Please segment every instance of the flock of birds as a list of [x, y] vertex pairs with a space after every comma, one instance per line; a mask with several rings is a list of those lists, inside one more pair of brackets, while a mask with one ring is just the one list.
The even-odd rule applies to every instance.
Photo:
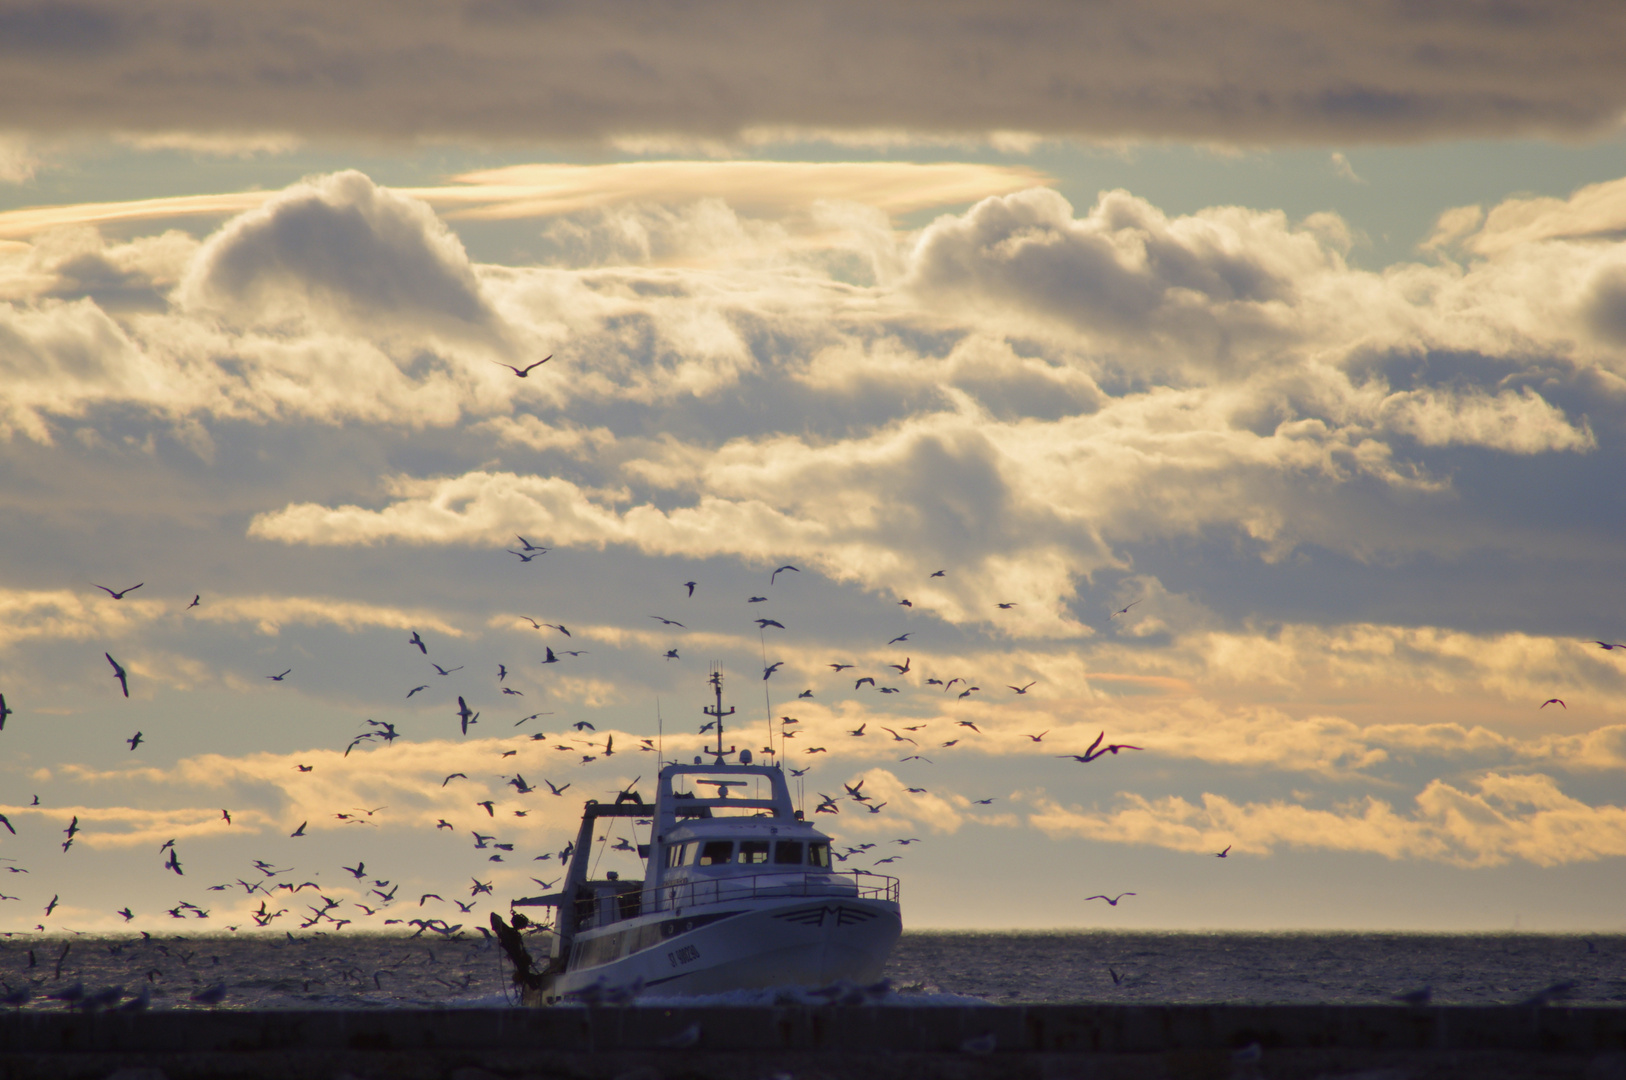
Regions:
[[[365, 862], [341, 868], [353, 876], [356, 889], [365, 888], [360, 898], [346, 900], [327, 895], [316, 881], [293, 882], [294, 869], [258, 857], [245, 865], [253, 868], [233, 880], [206, 886], [213, 893], [236, 893], [260, 902], [246, 916], [256, 927], [265, 928], [286, 917], [301, 929], [339, 930], [351, 924], [416, 927], [415, 935], [459, 936], [466, 924], [452, 921], [458, 916], [393, 918], [399, 885], [386, 877], [365, 875]], [[578, 757], [578, 767], [612, 759], [617, 752], [613, 733], [598, 737], [593, 722], [581, 719], [555, 736], [538, 730], [527, 738]], [[899, 761], [932, 763], [922, 752], [929, 721], [897, 728], [866, 722], [844, 732], [847, 739], [881, 737], [910, 751]], [[784, 758], [790, 776], [800, 780], [811, 768], [791, 764], [792, 742], [802, 735], [799, 718], [786, 714], [769, 726], [773, 733], [760, 752], [772, 760]], [[588, 650], [553, 647], [574, 640], [568, 625], [519, 616], [533, 630], [558, 637], [543, 645], [542, 665], [560, 664], [587, 654]], [[864, 793], [862, 778], [835, 797], [820, 792], [814, 813], [836, 814], [844, 802], [878, 815], [890, 804]], [[853, 692], [868, 686], [881, 695], [900, 694], [899, 678], [916, 670], [911, 656], [901, 662], [883, 665], [878, 674], [855, 677]], [[515, 843], [439, 818], [435, 830], [468, 831], [474, 850], [488, 852], [487, 861], [501, 863], [514, 855]], [[402, 736], [392, 722], [368, 719], [343, 750], [346, 757], [363, 745], [390, 744]], [[493, 883], [473, 877], [468, 900], [444, 899], [434, 891], [420, 895], [414, 908], [422, 910], [429, 901], [457, 908], [457, 914], [468, 914], [481, 895], [492, 894]], [[519, 797], [545, 790], [553, 797], [563, 797], [573, 784], [545, 778], [533, 785], [517, 770], [500, 778]], [[922, 684], [961, 701], [983, 689], [964, 676], [925, 677]], [[1122, 743], [1106, 743], [1104, 731], [1082, 754], [1055, 755], [1085, 764], [1140, 747]], [[414, 628], [406, 642], [443, 679], [466, 670], [466, 664], [444, 665], [430, 658], [430, 643]], [[213, 917], [210, 906], [182, 899], [164, 911], [169, 918], [193, 925]], [[160, 869], [181, 878], [187, 872], [175, 837], [159, 846]], [[469, 704], [470, 691], [455, 693], [457, 730], [465, 736], [483, 714]], [[345, 824], [376, 825], [375, 816], [388, 807], [335, 810], [332, 818]], [[954, 721], [955, 736], [938, 742], [933, 752], [953, 749], [971, 734], [984, 735], [974, 720]], [[122, 698], [130, 698], [131, 672], [108, 651], [103, 652]], [[518, 546], [504, 549], [528, 564], [551, 550], [517, 535]], [[507, 684], [508, 666], [497, 664], [497, 684], [501, 696], [523, 698], [525, 692]], [[76, 814], [63, 831], [62, 852], [69, 852], [83, 827]], [[866, 856], [876, 844], [862, 844], [832, 853], [839, 862]], [[146, 585], [142, 582], [120, 589], [94, 584], [116, 603]], [[472, 807], [494, 824], [498, 814], [496, 799], [473, 800]], [[569, 843], [562, 850], [532, 857], [533, 863], [558, 858], [560, 866], [568, 863], [575, 844]], [[707, 748], [716, 764], [740, 755], [738, 746]], [[648, 616], [673, 632], [687, 630], [683, 621], [663, 615]], [[802, 573], [798, 566], [786, 563], [769, 574], [770, 591], [781, 575]], [[784, 623], [768, 616], [754, 619], [759, 631], [784, 630]], [[138, 730], [124, 740], [132, 753], [149, 742], [144, 731]], [[655, 739], [642, 738], [631, 748], [634, 753], [658, 753]], [[623, 836], [605, 850], [636, 853], [636, 847]], [[1006, 684], [1013, 695], [1026, 696], [1037, 682], [1030, 680], [1022, 684]], [[764, 663], [761, 678], [766, 684], [786, 662]], [[515, 728], [553, 714], [537, 710], [512, 723]], [[0, 856], [0, 868], [18, 875], [30, 870]], [[305, 902], [303, 911], [277, 903], [296, 904], [308, 888], [320, 902]], [[14, 711], [0, 693], [0, 731]], [[293, 674], [292, 667], [263, 677], [270, 682], [285, 683]], [[410, 687], [407, 700], [432, 689], [433, 680]], [[872, 867], [888, 866], [901, 860], [901, 853], [874, 859]], [[829, 753], [829, 747], [808, 745], [800, 752], [804, 757]], [[289, 834], [290, 840], [305, 837], [311, 821], [303, 821]], [[887, 640], [887, 646], [906, 645], [912, 634], [906, 631]], [[42, 912], [48, 920], [62, 901], [55, 893]], [[128, 923], [137, 916], [128, 903], [114, 912]], [[691, 580], [681, 584], [683, 598], [692, 598], [699, 583]], [[827, 665], [838, 675], [857, 665], [837, 660]], [[529, 809], [504, 806], [504, 816], [527, 817]], [[468, 776], [454, 771], [441, 780], [441, 788]], [[665, 660], [681, 660], [678, 645], [661, 653]], [[1019, 736], [1040, 745], [1049, 731]], [[0, 813], [0, 826], [16, 836], [15, 825]], [[977, 807], [994, 804], [995, 796], [968, 801]], [[313, 772], [317, 766], [300, 762], [293, 767], [300, 773]], [[184, 610], [200, 607], [202, 594], [194, 594]], [[699, 728], [702, 737], [714, 729], [719, 721], [712, 720]], [[919, 842], [918, 837], [894, 839], [901, 848]], [[752, 595], [746, 604], [767, 604], [768, 596]], [[532, 881], [546, 890], [557, 883], [533, 877]], [[811, 699], [816, 693], [811, 688], [800, 691], [797, 699]], [[230, 809], [221, 808], [221, 822], [232, 824]], [[924, 786], [904, 789], [911, 795], [928, 794]], [[503, 759], [518, 757], [518, 748], [501, 751]], [[1112, 613], [1112, 619], [1127, 614], [1134, 603]], [[1017, 606], [1016, 602], [1001, 602], [997, 607], [1005, 611]], [[18, 900], [0, 889], [0, 901]], [[943, 578], [947, 571], [938, 570], [930, 577]], [[906, 597], [897, 606], [914, 607]], [[45, 932], [43, 920], [33, 928]], [[606, 845], [610, 836], [597, 838]]]
[[[269, 860], [253, 859], [250, 872], [231, 881], [208, 885], [208, 891], [227, 893], [240, 888], [245, 896], [260, 903], [247, 917], [261, 929], [287, 916], [302, 929], [342, 929], [364, 918], [374, 925], [416, 927], [415, 936], [431, 933], [445, 937], [459, 936], [465, 924], [429, 912], [429, 917], [400, 918], [393, 915], [400, 886], [387, 877], [367, 873], [365, 861], [342, 867], [364, 891], [360, 899], [342, 900], [324, 894], [323, 887], [311, 879], [293, 884], [294, 867], [279, 867]], [[947, 740], [925, 734], [932, 721], [892, 727], [869, 720], [843, 732], [845, 739], [885, 738], [887, 743], [909, 751], [898, 762], [933, 763], [922, 751], [938, 753], [955, 748], [972, 734], [985, 737], [975, 720], [954, 720]], [[579, 767], [613, 758], [617, 752], [613, 733], [599, 738], [592, 722], [581, 719], [556, 736], [537, 730], [527, 738], [580, 758]], [[805, 758], [831, 752], [826, 745], [806, 745], [795, 751], [791, 743], [805, 734], [797, 717], [783, 714], [770, 724], [770, 738], [758, 752], [783, 763], [792, 778], [803, 779], [813, 766], [796, 767], [792, 754]], [[917, 671], [909, 655], [854, 678], [852, 694], [866, 687], [883, 696], [902, 693], [901, 678]], [[862, 778], [834, 796], [818, 791], [814, 814], [839, 814], [845, 803], [876, 816], [890, 804], [865, 793]], [[519, 616], [533, 630], [558, 637], [544, 644], [541, 665], [561, 664], [587, 654], [588, 650], [552, 647], [575, 640], [566, 624]], [[515, 844], [441, 818], [434, 830], [468, 831], [475, 850], [487, 852], [488, 862], [501, 863], [514, 852]], [[469, 914], [480, 896], [493, 894], [493, 883], [472, 876], [468, 901], [431, 892], [418, 896], [415, 915], [431, 900], [444, 907], [456, 906], [457, 914]], [[344, 757], [365, 744], [390, 744], [402, 736], [393, 723], [369, 719], [344, 749]], [[1080, 754], [1066, 753], [1053, 756], [1086, 765], [1123, 752], [1142, 750], [1142, 746], [1106, 741], [1105, 730]], [[983, 690], [968, 677], [926, 675], [920, 686], [937, 688], [939, 695], [962, 701]], [[540, 785], [533, 785], [517, 770], [500, 778], [521, 797], [545, 790], [553, 797], [562, 797], [574, 784], [543, 778]], [[766, 662], [767, 631], [786, 629], [780, 620], [765, 616], [754, 618], [763, 642], [762, 682], [769, 684], [787, 662]], [[466, 665], [445, 666], [429, 658], [430, 644], [414, 629], [407, 641], [442, 679], [465, 670]], [[191, 924], [211, 918], [210, 908], [184, 899], [165, 911], [170, 918]], [[468, 691], [456, 694], [458, 730], [464, 735], [481, 720], [481, 712], [470, 706]], [[182, 878], [186, 873], [175, 838], [158, 848], [162, 869]], [[375, 816], [388, 807], [337, 810], [332, 817], [345, 824], [376, 825]], [[527, 564], [548, 553], [549, 549], [517, 535], [518, 549], [504, 548]], [[130, 673], [108, 650], [103, 653], [123, 698], [130, 697]], [[840, 863], [868, 855], [878, 845], [867, 842], [832, 853]], [[76, 814], [62, 832], [61, 851], [68, 853], [83, 827]], [[525, 692], [506, 684], [510, 669], [497, 664], [497, 685], [502, 697], [523, 697]], [[719, 744], [704, 751], [720, 764], [741, 753], [737, 744], [724, 748]], [[143, 581], [121, 589], [95, 584], [116, 603], [145, 585]], [[532, 857], [533, 863], [556, 859], [564, 866], [573, 854], [573, 842], [561, 850]], [[496, 799], [473, 800], [472, 806], [494, 824], [497, 817]], [[304, 914], [277, 901], [295, 904], [306, 889], [313, 890], [320, 903], [306, 903]], [[650, 614], [665, 630], [686, 631], [685, 623], [666, 615]], [[1135, 891], [1087, 896], [1115, 907]], [[788, 563], [772, 570], [769, 580], [770, 591], [781, 574], [802, 573], [799, 567]], [[1002, 684], [1015, 696], [1026, 696], [1038, 682]], [[633, 753], [659, 753], [655, 739], [639, 738]], [[15, 712], [0, 692], [0, 732]], [[856, 664], [838, 659], [826, 664], [837, 676], [854, 669]], [[0, 856], [0, 868], [14, 875], [31, 871]], [[125, 740], [132, 753], [147, 741], [139, 729]], [[623, 836], [609, 850], [636, 853], [637, 847]], [[904, 857], [901, 852], [873, 860], [871, 867], [891, 865]], [[269, 682], [284, 683], [294, 672], [291, 668], [264, 676]], [[405, 695], [407, 700], [432, 689], [432, 681], [413, 686]], [[1626, 644], [1592, 639], [1589, 643], [1606, 650], [1626, 649]], [[1050, 731], [1017, 734], [1038, 747]], [[552, 714], [538, 710], [513, 723], [514, 728]], [[682, 660], [678, 643], [659, 654], [667, 661]], [[888, 639], [886, 646], [907, 645], [911, 630]], [[463, 772], [451, 772], [441, 782], [441, 787], [469, 778]], [[699, 583], [692, 580], [681, 583], [684, 598], [692, 598]], [[503, 814], [524, 819], [530, 810], [505, 806]], [[1113, 611], [1109, 618], [1125, 617], [1141, 600]], [[136, 915], [127, 904], [115, 913], [129, 923]], [[48, 919], [61, 902], [55, 894], [43, 911]], [[904, 849], [920, 840], [916, 836], [891, 840]], [[975, 806], [989, 806], [997, 800], [991, 797], [965, 800]], [[307, 819], [289, 834], [294, 839], [306, 836]], [[0, 826], [16, 836], [15, 825], [0, 813]], [[928, 788], [910, 786], [903, 789], [909, 795], [928, 795]], [[795, 695], [797, 700], [813, 698], [816, 690], [807, 687]], [[720, 722], [714, 719], [698, 729], [705, 737]], [[1565, 702], [1555, 697], [1543, 702], [1541, 709], [1554, 704], [1567, 709]], [[746, 604], [768, 603], [768, 596], [751, 595]], [[316, 766], [302, 763], [293, 766], [301, 773], [313, 772]], [[202, 597], [195, 593], [185, 611], [200, 606]], [[502, 759], [518, 757], [519, 749], [501, 750]], [[1015, 601], [997, 603], [997, 609], [1009, 610], [1019, 605]], [[1228, 845], [1213, 856], [1226, 859], [1233, 848]], [[557, 882], [531, 878], [545, 890]], [[227, 826], [233, 821], [229, 809], [220, 810]], [[903, 597], [896, 606], [912, 608], [912, 601]], [[19, 898], [0, 892], [0, 901], [14, 901]], [[948, 572], [940, 569], [929, 576], [940, 579]], [[596, 838], [608, 845], [609, 835]], [[515, 373], [524, 378], [530, 368]], [[935, 746], [922, 745], [929, 737]], [[43, 921], [33, 928], [44, 931]]]

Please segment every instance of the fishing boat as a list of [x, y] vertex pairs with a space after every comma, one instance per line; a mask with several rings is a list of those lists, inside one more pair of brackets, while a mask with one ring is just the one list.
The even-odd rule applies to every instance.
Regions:
[[[492, 913], [492, 927], [514, 967], [514, 981], [525, 1004], [549, 1005], [565, 999], [624, 1000], [646, 991], [663, 995], [691, 995], [780, 986], [822, 987], [843, 981], [874, 982], [901, 933], [900, 885], [897, 878], [861, 870], [841, 872], [832, 868], [829, 837], [813, 827], [794, 806], [784, 772], [778, 764], [755, 764], [748, 749], [731, 764], [722, 743], [724, 719], [721, 672], [711, 673], [716, 706], [701, 710], [714, 718], [718, 740], [712, 763], [666, 764], [660, 770], [653, 804], [628, 789], [609, 804], [587, 801], [562, 887], [556, 893], [513, 900], [511, 923]], [[589, 878], [597, 827], [613, 817], [649, 823], [649, 843], [635, 846], [644, 867], [643, 879]], [[551, 917], [534, 922], [520, 908], [550, 908]], [[529, 944], [546, 947], [546, 959], [531, 956]]]

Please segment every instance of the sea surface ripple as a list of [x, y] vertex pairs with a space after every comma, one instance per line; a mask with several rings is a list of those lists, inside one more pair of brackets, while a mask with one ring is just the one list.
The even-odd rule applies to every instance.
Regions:
[[[1557, 997], [1568, 1004], [1626, 1003], [1626, 935], [1290, 933], [1156, 933], [1112, 932], [978, 933], [913, 932], [904, 935], [885, 970], [896, 998], [933, 1002], [1044, 1003], [1383, 1003], [1427, 985], [1436, 1004], [1522, 1002], [1555, 985], [1570, 984]], [[501, 951], [481, 936], [453, 939], [364, 934], [308, 935], [186, 935], [48, 938], [14, 936], [0, 943], [0, 987], [16, 1008], [65, 1010], [80, 998], [122, 986], [126, 1000], [146, 990], [151, 1008], [299, 1009], [500, 1006], [513, 1000]], [[192, 999], [220, 987], [225, 991], [215, 1006]]]

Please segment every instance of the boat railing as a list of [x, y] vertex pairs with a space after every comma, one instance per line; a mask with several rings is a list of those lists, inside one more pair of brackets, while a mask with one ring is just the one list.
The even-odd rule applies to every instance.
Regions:
[[[667, 884], [622, 897], [613, 910], [584, 898], [578, 914], [580, 930], [602, 926], [641, 914], [677, 910], [702, 905], [765, 898], [802, 897], [832, 897], [900, 902], [901, 884], [897, 877], [860, 871], [835, 871], [812, 874], [802, 871], [783, 871], [744, 875], [728, 875]], [[642, 902], [633, 907], [625, 903], [629, 899]]]
[[901, 884], [897, 878], [885, 875], [848, 872], [824, 872], [812, 874], [804, 872], [782, 871], [745, 875], [732, 875], [702, 878], [670, 884], [646, 891], [647, 910], [663, 911], [706, 904], [761, 898], [808, 896], [836, 896], [899, 902]]

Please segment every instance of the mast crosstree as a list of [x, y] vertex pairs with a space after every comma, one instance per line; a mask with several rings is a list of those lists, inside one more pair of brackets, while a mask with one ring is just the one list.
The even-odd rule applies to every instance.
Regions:
[[716, 703], [714, 707], [702, 707], [703, 714], [713, 717], [716, 723], [717, 731], [717, 755], [720, 759], [724, 756], [723, 745], [723, 738], [724, 718], [734, 714], [735, 708], [731, 706], [726, 711], [723, 709], [721, 696], [722, 688], [722, 674], [720, 669], [714, 669], [710, 676], [710, 681], [715, 693]]

